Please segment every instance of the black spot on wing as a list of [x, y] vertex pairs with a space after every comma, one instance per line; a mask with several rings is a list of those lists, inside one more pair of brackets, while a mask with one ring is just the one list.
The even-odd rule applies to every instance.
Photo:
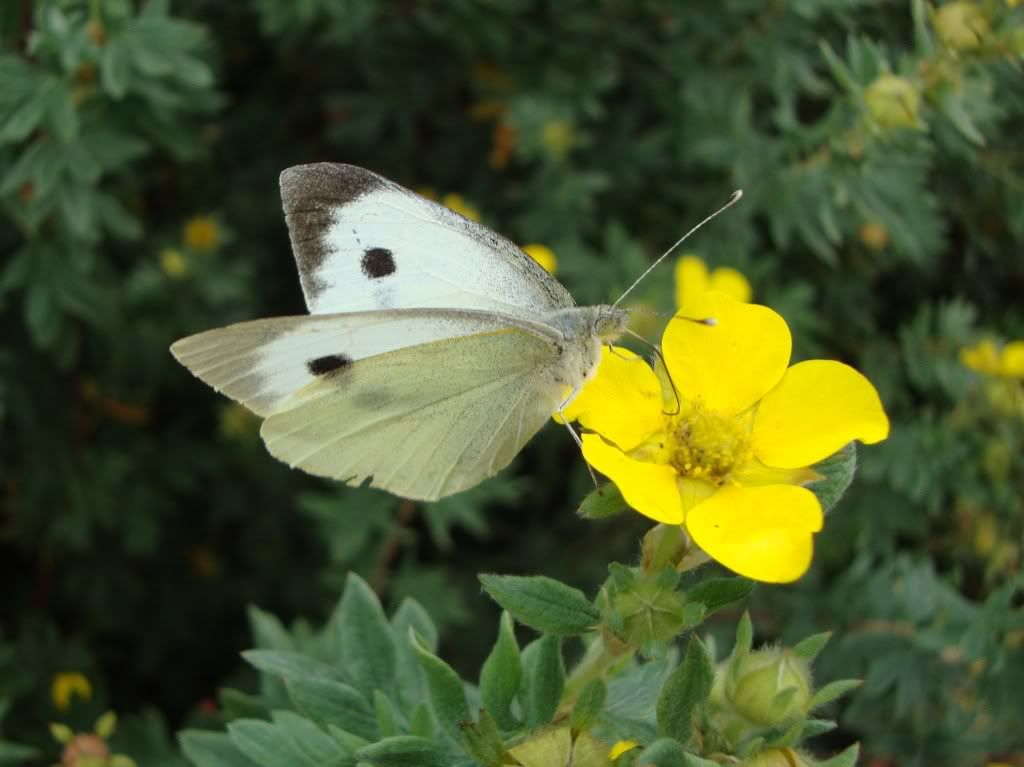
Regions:
[[396, 264], [391, 250], [379, 247], [374, 247], [366, 250], [363, 255], [361, 261], [361, 267], [364, 274], [371, 279], [378, 279], [393, 274], [396, 270]]
[[307, 367], [311, 375], [322, 376], [347, 367], [351, 365], [353, 360], [345, 354], [335, 354], [320, 357], [307, 361]]
[[294, 255], [307, 298], [317, 295], [323, 289], [315, 274], [329, 255], [324, 237], [334, 222], [335, 213], [364, 195], [389, 185], [385, 179], [367, 170], [349, 165], [329, 163], [316, 163], [291, 167], [280, 174], [280, 188], [283, 206]]

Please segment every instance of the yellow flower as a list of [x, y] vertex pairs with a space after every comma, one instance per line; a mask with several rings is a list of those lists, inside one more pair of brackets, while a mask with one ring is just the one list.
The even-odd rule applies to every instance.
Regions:
[[541, 142], [545, 149], [555, 158], [560, 158], [567, 154], [576, 142], [575, 132], [571, 123], [563, 119], [545, 121], [541, 135]]
[[524, 245], [522, 249], [549, 273], [555, 273], [557, 266], [557, 258], [554, 252], [549, 248], [542, 244], [533, 243], [533, 244]]
[[960, 352], [960, 361], [967, 367], [976, 372], [995, 377], [1024, 378], [1024, 339], [1006, 344], [1000, 351], [992, 340], [984, 340], [973, 346], [962, 348]]
[[660, 523], [683, 524], [694, 541], [710, 556], [737, 573], [766, 582], [792, 582], [810, 566], [814, 534], [822, 528], [823, 512], [815, 494], [802, 486], [818, 477], [810, 467], [833, 454], [855, 438], [871, 444], [887, 438], [889, 425], [876, 390], [862, 374], [838, 361], [810, 360], [789, 367], [792, 336], [783, 318], [765, 306], [742, 303], [711, 290], [681, 307], [686, 317], [714, 318], [710, 325], [675, 317], [666, 327], [661, 348], [675, 392], [665, 395], [657, 374], [643, 361], [624, 349], [604, 349], [597, 375], [567, 409], [567, 416], [589, 430], [582, 437], [585, 459], [615, 483], [631, 507]]
[[456, 193], [448, 193], [441, 200], [442, 204], [452, 210], [471, 220], [479, 222], [481, 217], [477, 208], [466, 202], [462, 196]]
[[677, 261], [675, 269], [675, 292], [676, 306], [681, 307], [707, 291], [712, 290], [718, 291], [738, 301], [749, 302], [752, 295], [752, 289], [748, 281], [738, 270], [727, 267], [720, 267], [710, 272], [703, 261], [694, 254], [685, 254]]
[[85, 701], [91, 700], [92, 690], [90, 682], [83, 674], [76, 672], [64, 672], [56, 674], [53, 678], [51, 688], [51, 696], [54, 706], [61, 711], [67, 711], [71, 706], [73, 697], [77, 697]]
[[188, 220], [185, 224], [183, 238], [187, 247], [196, 250], [211, 250], [217, 247], [221, 237], [219, 226], [213, 218], [208, 216], [197, 216]]
[[918, 127], [919, 123], [919, 113], [921, 96], [916, 86], [908, 79], [890, 74], [882, 74], [864, 90], [865, 101], [869, 115], [880, 127], [888, 129]]
[[990, 26], [983, 9], [971, 2], [952, 2], [941, 6], [934, 14], [934, 25], [940, 39], [947, 47], [955, 51], [970, 51], [979, 48], [990, 32]]
[[635, 741], [631, 740], [620, 740], [613, 745], [609, 752], [609, 758], [613, 761], [627, 752], [638, 747], [639, 744]]
[[184, 276], [188, 270], [188, 264], [181, 252], [173, 248], [165, 248], [160, 251], [159, 256], [160, 266], [166, 275], [173, 278], [179, 278]]

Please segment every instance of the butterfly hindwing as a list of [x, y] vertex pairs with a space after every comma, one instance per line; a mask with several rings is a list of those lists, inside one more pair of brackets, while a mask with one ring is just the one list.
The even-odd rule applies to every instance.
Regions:
[[311, 314], [429, 307], [486, 310], [532, 319], [574, 304], [566, 289], [511, 241], [458, 214], [368, 170], [349, 165], [318, 163], [291, 167], [281, 174], [280, 183], [283, 206], [306, 301]]
[[364, 482], [411, 499], [432, 500], [469, 488], [506, 466], [550, 416], [562, 397], [562, 387], [549, 375], [558, 355], [549, 340], [515, 326], [499, 330], [437, 341], [370, 357], [326, 374], [297, 392], [265, 421], [260, 432], [269, 451], [280, 460], [311, 473], [359, 484]]

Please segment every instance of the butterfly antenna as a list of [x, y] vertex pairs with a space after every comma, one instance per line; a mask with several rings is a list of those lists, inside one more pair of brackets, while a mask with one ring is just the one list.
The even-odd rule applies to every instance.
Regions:
[[617, 306], [646, 276], [693, 234], [703, 226], [740, 200], [742, 196], [742, 190], [735, 190], [724, 205], [709, 215], [688, 231], [659, 257], [612, 305]]

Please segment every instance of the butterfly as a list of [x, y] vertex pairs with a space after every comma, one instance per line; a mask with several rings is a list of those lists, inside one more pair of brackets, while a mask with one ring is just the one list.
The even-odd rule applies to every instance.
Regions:
[[615, 305], [578, 307], [563, 286], [521, 249], [495, 232], [368, 170], [345, 164], [317, 163], [288, 168], [280, 175], [280, 190], [291, 243], [309, 315], [253, 320], [189, 336], [172, 344], [171, 353], [197, 377], [265, 419], [259, 432], [270, 454], [291, 466], [353, 485], [370, 485], [410, 499], [433, 501], [469, 488], [505, 468], [552, 415], [565, 407], [595, 373], [602, 344], [614, 342], [627, 328], [629, 314]]

